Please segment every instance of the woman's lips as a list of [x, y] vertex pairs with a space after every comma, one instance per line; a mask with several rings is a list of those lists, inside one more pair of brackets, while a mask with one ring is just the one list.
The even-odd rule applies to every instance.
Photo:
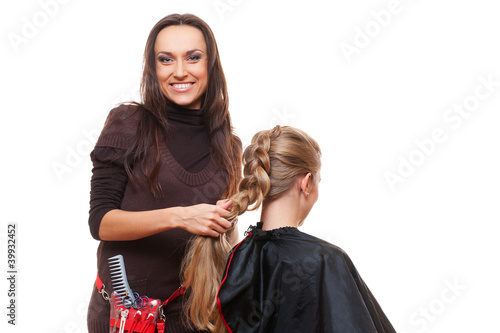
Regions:
[[170, 83], [170, 86], [174, 91], [179, 92], [185, 92], [191, 89], [194, 84], [193, 82], [189, 82], [187, 83]]

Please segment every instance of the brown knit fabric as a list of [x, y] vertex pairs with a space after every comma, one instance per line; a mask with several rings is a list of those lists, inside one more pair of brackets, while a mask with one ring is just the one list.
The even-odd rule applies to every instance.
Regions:
[[[118, 208], [128, 211], [141, 211], [180, 206], [187, 206], [202, 203], [214, 203], [220, 199], [226, 185], [221, 171], [212, 158], [198, 173], [190, 173], [175, 159], [164, 140], [160, 144], [160, 163], [161, 171], [158, 178], [164, 193], [156, 198], [151, 193], [144, 176], [144, 186], [134, 186], [127, 180], [127, 176], [119, 157], [130, 144], [135, 134], [140, 115], [137, 106], [123, 105], [110, 112], [108, 119], [94, 150], [91, 155], [94, 166], [91, 184], [91, 205], [89, 223], [91, 233], [97, 240], [100, 222], [105, 213], [112, 209]], [[118, 254], [123, 255], [130, 288], [135, 292], [164, 301], [178, 288], [181, 282], [179, 278], [180, 265], [186, 248], [186, 244], [192, 235], [185, 230], [173, 229], [140, 240], [115, 242], [101, 240], [97, 253], [97, 263], [99, 275], [106, 287], [107, 291], [111, 293], [111, 284], [107, 259]], [[104, 301], [94, 288], [88, 312], [88, 324], [89, 332], [109, 332], [109, 303]], [[167, 318], [166, 325], [166, 332], [192, 332], [182, 326], [182, 298], [179, 298], [165, 308]], [[201, 154], [192, 146], [186, 146], [183, 153]], [[206, 141], [195, 147], [209, 147]], [[182, 128], [188, 134], [191, 127]]]

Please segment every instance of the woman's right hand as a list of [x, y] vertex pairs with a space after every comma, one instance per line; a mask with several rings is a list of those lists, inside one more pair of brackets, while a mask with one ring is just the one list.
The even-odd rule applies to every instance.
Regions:
[[232, 202], [231, 200], [219, 200], [216, 205], [205, 204], [201, 204], [185, 207], [177, 207], [178, 227], [183, 229], [191, 233], [204, 236], [218, 237], [221, 233], [226, 233], [233, 225], [223, 217], [226, 217], [229, 213], [227, 209], [231, 206]]

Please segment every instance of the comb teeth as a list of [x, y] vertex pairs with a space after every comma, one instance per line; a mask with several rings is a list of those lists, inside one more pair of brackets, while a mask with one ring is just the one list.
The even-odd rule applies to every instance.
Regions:
[[112, 295], [113, 301], [113, 305], [114, 303], [115, 309], [117, 309], [124, 305], [123, 304], [122, 297], [120, 296], [115, 292], [113, 292]]
[[108, 259], [112, 285], [115, 292], [122, 297], [126, 296], [130, 297], [131, 303], [132, 305], [135, 301], [135, 298], [131, 289], [129, 286], [126, 274], [124, 262], [122, 255], [117, 255]]

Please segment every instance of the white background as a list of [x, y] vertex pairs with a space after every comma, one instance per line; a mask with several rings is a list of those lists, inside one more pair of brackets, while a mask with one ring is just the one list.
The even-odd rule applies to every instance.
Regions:
[[[0, 226], [2, 276], [0, 286], [1, 332], [86, 332], [86, 307], [96, 272], [95, 255], [98, 242], [92, 239], [87, 226], [91, 165], [88, 155], [109, 111], [118, 101], [137, 100], [143, 50], [150, 28], [163, 17], [173, 12], [197, 14], [212, 27], [217, 40], [230, 94], [230, 108], [235, 129], [246, 145], [256, 131], [279, 124], [296, 126], [309, 132], [320, 144], [324, 155], [319, 200], [302, 229], [342, 247], [349, 255], [398, 332], [498, 332], [499, 248], [494, 226], [499, 220], [500, 159], [499, 155], [500, 57], [498, 8], [489, 0], [276, 1], [252, 0], [188, 1], [127, 1], [27, 0], [4, 2], [0, 5], [1, 39], [1, 152], [2, 200]], [[17, 223], [17, 293], [16, 326], [8, 325], [7, 223]], [[239, 219], [241, 232], [259, 219], [258, 213], [249, 213]], [[388, 172], [394, 179], [392, 188], [386, 178]], [[429, 143], [437, 130], [439, 142]], [[465, 109], [462, 116], [452, 110]]]

